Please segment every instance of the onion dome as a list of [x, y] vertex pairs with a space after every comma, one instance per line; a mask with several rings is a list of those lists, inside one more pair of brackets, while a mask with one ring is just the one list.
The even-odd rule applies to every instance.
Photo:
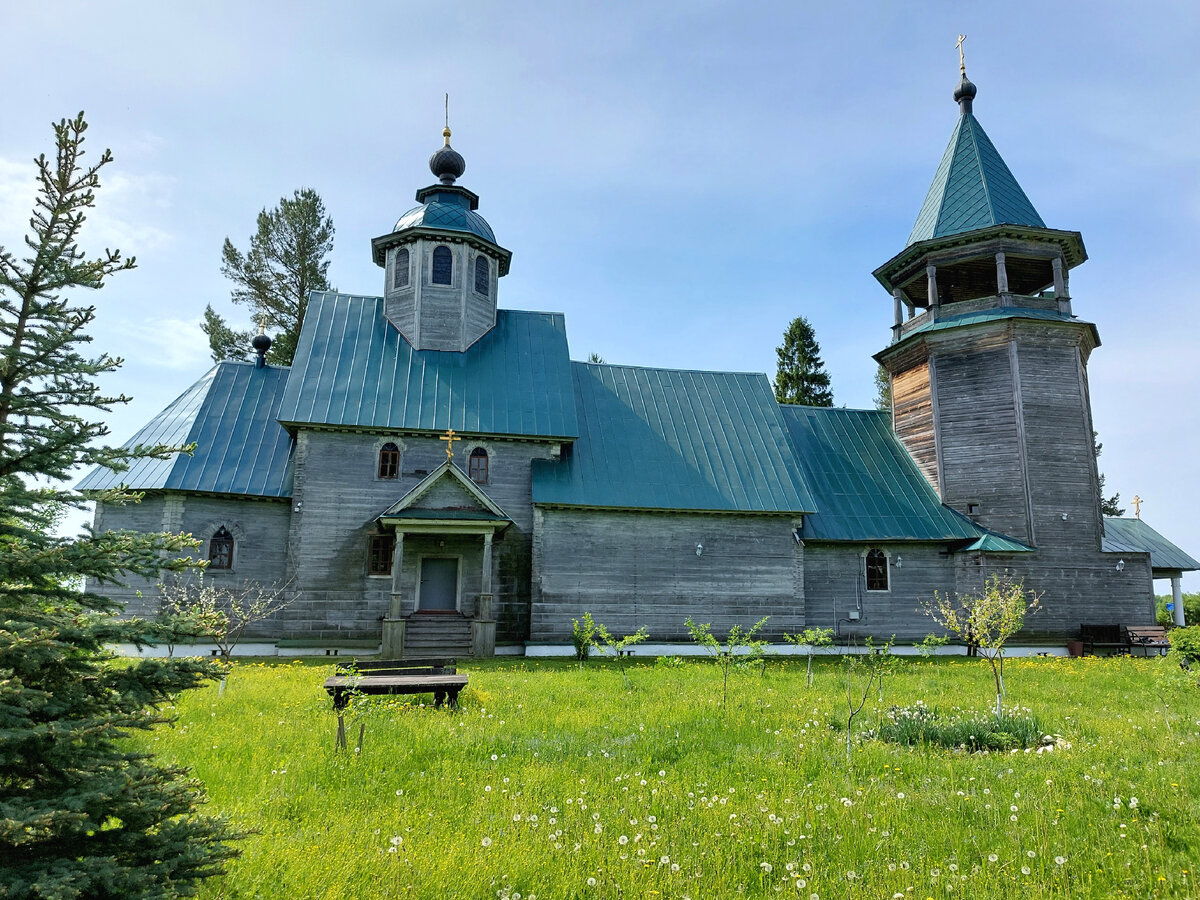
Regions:
[[271, 338], [265, 332], [265, 327], [260, 332], [253, 337], [251, 341], [251, 345], [256, 354], [256, 367], [261, 368], [265, 365], [265, 357], [273, 343]]
[[464, 174], [466, 166], [464, 158], [450, 146], [451, 130], [447, 127], [443, 130], [444, 146], [432, 155], [429, 162], [430, 169], [434, 175], [443, 184], [449, 185], [454, 183], [456, 179]]
[[953, 97], [956, 103], [958, 103], [961, 111], [964, 115], [972, 113], [972, 102], [977, 93], [977, 87], [969, 80], [963, 72], [960, 83], [954, 92]]

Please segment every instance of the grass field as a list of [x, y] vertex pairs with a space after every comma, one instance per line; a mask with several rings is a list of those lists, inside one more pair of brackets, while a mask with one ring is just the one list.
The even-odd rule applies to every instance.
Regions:
[[[773, 662], [765, 673], [731, 676], [729, 708], [723, 712], [717, 667], [699, 660], [672, 669], [637, 661], [627, 690], [613, 662], [592, 660], [582, 671], [566, 661], [489, 661], [459, 666], [471, 679], [458, 712], [383, 700], [347, 717], [350, 752], [335, 752], [335, 717], [320, 684], [332, 667], [311, 662], [237, 663], [222, 696], [211, 686], [180, 699], [177, 724], [144, 738], [156, 754], [192, 767], [211, 795], [209, 808], [254, 831], [226, 876], [208, 881], [203, 896], [234, 898], [714, 898], [718, 897], [885, 898], [1194, 897], [1200, 841], [1200, 689], [1163, 691], [1164, 667], [1149, 659], [1027, 659], [1006, 663], [1008, 701], [1031, 709], [1044, 727], [1071, 745], [1048, 752], [968, 754], [861, 740], [848, 763], [845, 751], [845, 678], [836, 658], [818, 660], [814, 688], [806, 688], [803, 662]], [[854, 725], [868, 728], [893, 703], [987, 710], [992, 702], [990, 674], [984, 661], [951, 658], [932, 662], [907, 659]]]

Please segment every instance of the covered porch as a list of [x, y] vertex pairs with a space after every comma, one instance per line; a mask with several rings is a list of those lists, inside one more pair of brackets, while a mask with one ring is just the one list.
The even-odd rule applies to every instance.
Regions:
[[391, 580], [389, 609], [382, 623], [382, 655], [390, 659], [418, 656], [493, 656], [495, 651], [496, 623], [493, 606], [494, 563], [493, 544], [512, 523], [511, 519], [449, 459], [375, 519], [382, 536], [391, 536]]

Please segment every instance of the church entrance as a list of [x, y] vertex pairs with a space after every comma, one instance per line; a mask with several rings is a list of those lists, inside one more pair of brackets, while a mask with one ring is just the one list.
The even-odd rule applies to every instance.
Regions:
[[459, 558], [455, 557], [422, 557], [420, 565], [420, 578], [417, 602], [417, 611], [424, 613], [452, 613], [458, 611]]

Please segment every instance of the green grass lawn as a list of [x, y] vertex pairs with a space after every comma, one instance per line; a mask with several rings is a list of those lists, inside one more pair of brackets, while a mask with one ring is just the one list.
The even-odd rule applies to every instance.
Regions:
[[[310, 662], [237, 663], [222, 697], [213, 686], [184, 696], [177, 707], [178, 723], [144, 739], [163, 758], [190, 766], [208, 788], [211, 805], [254, 833], [242, 842], [243, 856], [201, 890], [206, 897], [696, 898], [785, 896], [802, 898], [1195, 897], [1193, 864], [1200, 862], [1200, 688], [1161, 699], [1162, 666], [1149, 659], [1030, 659], [1006, 663], [1008, 703], [1030, 708], [1045, 728], [1071, 744], [1051, 752], [968, 754], [859, 741], [848, 763], [844, 745], [845, 677], [837, 659], [818, 660], [815, 687], [807, 689], [802, 661], [771, 663], [765, 674], [731, 675], [729, 708], [722, 711], [720, 674], [711, 662], [697, 660], [675, 670], [637, 661], [627, 690], [612, 662], [502, 660], [464, 664], [471, 679], [458, 712], [384, 699], [346, 717], [350, 752], [335, 752], [336, 719], [321, 683], [332, 667]], [[933, 707], [987, 710], [993, 701], [990, 671], [984, 661], [953, 658], [932, 662], [909, 660], [884, 684], [884, 702], [872, 696], [855, 728], [872, 727], [885, 706], [923, 701]], [[355, 752], [361, 722], [366, 726], [361, 752]]]

